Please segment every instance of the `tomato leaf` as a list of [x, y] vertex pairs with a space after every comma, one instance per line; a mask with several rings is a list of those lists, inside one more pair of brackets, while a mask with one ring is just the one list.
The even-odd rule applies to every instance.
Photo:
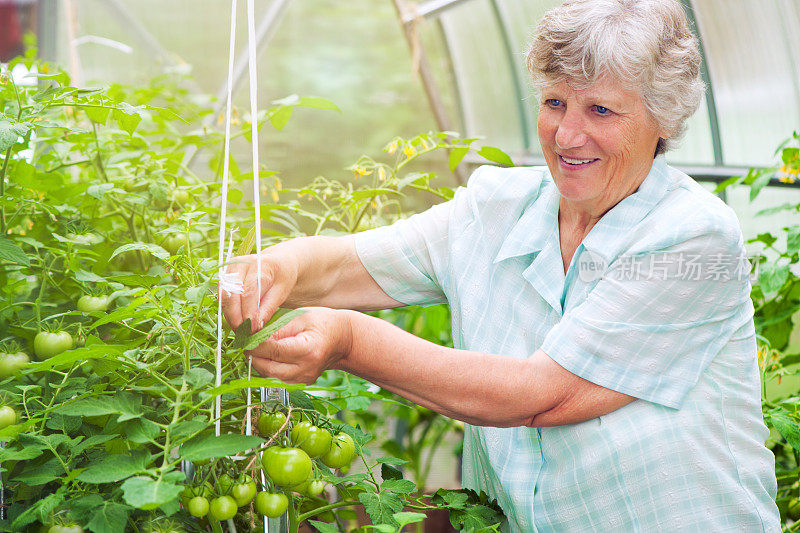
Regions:
[[313, 410], [314, 406], [310, 395], [305, 392], [301, 390], [293, 390], [288, 393], [290, 406], [291, 405], [296, 408]]
[[4, 237], [0, 236], [0, 260], [6, 260], [10, 262], [30, 267], [29, 259], [22, 249], [17, 245]]
[[275, 378], [252, 378], [250, 379], [241, 379], [233, 380], [227, 383], [209, 390], [206, 392], [212, 397], [237, 391], [250, 388], [282, 388], [290, 391], [299, 389], [312, 390], [323, 390], [321, 389], [313, 389], [302, 384], [287, 384]]
[[[380, 464], [384, 464], [397, 466], [409, 463], [408, 461], [395, 457], [381, 457], [375, 461]], [[384, 475], [381, 476], [385, 479], [388, 478]], [[402, 478], [402, 475], [399, 477]]]
[[181, 447], [179, 453], [185, 459], [191, 461], [201, 461], [213, 458], [234, 455], [256, 447], [267, 441], [260, 437], [251, 435], [231, 434], [223, 435], [204, 435], [193, 438]]
[[42, 464], [30, 462], [26, 464], [22, 471], [11, 479], [15, 481], [24, 483], [33, 486], [42, 485], [54, 481], [65, 474], [64, 468], [56, 458], [54, 458]]
[[126, 503], [134, 507], [145, 510], [153, 510], [164, 504], [176, 499], [184, 487], [173, 483], [165, 479], [154, 479], [143, 476], [138, 476], [127, 479], [121, 486], [124, 495], [124, 499]]
[[309, 520], [309, 523], [315, 527], [320, 533], [340, 533], [340, 528], [332, 524], [315, 520]]
[[160, 427], [152, 421], [146, 418], [139, 418], [132, 420], [126, 425], [125, 434], [131, 442], [142, 444], [151, 443], [157, 438], [160, 433]]
[[111, 501], [104, 501], [100, 506], [94, 509], [91, 520], [87, 524], [87, 528], [95, 533], [115, 533], [126, 530], [128, 516], [131, 510], [129, 506]]
[[63, 493], [58, 492], [49, 495], [37, 501], [17, 517], [11, 524], [13, 531], [22, 531], [23, 527], [32, 523], [38, 519], [42, 524], [46, 522], [48, 515], [62, 503], [64, 499]]
[[317, 97], [301, 97], [299, 101], [296, 105], [298, 106], [318, 109], [323, 110], [331, 110], [341, 112], [340, 108], [333, 102], [325, 98]]
[[4, 119], [0, 121], [0, 151], [4, 151], [18, 142], [19, 137], [26, 135], [31, 129], [31, 124], [27, 123], [10, 122], [10, 121]]
[[401, 528], [409, 524], [416, 523], [420, 522], [426, 519], [426, 515], [422, 513], [412, 512], [400, 512], [393, 515], [395, 519], [398, 523]]
[[123, 245], [117, 248], [108, 259], [110, 260], [122, 253], [132, 251], [144, 251], [149, 253], [155, 257], [164, 261], [168, 260], [170, 256], [169, 252], [160, 246], [152, 243], [137, 242]]
[[789, 265], [779, 265], [776, 263], [766, 263], [761, 266], [758, 278], [762, 291], [766, 294], [776, 293], [781, 288], [788, 278], [790, 271]]
[[0, 448], [0, 464], [7, 461], [14, 461], [34, 459], [42, 454], [42, 448], [32, 447], [25, 447], [21, 449], [7, 447], [5, 448]]
[[141, 120], [140, 112], [141, 110], [123, 102], [120, 107], [113, 110], [112, 115], [118, 126], [130, 135], [132, 135]]
[[139, 419], [143, 413], [141, 398], [137, 397], [130, 393], [122, 392], [102, 396], [81, 398], [70, 402], [56, 408], [55, 411], [62, 414], [74, 416], [93, 416], [111, 414], [119, 414], [119, 422], [134, 419]]
[[276, 313], [272, 320], [260, 330], [250, 335], [250, 322], [248, 318], [236, 329], [234, 341], [232, 345], [232, 349], [252, 350], [265, 341], [275, 332], [287, 324], [295, 318], [307, 312], [301, 309], [293, 310], [280, 310], [281, 314]]
[[490, 146], [484, 146], [476, 153], [480, 156], [490, 161], [507, 166], [514, 166], [514, 163], [508, 154], [498, 148]]
[[797, 418], [793, 417], [790, 412], [780, 407], [765, 413], [765, 422], [770, 426], [776, 429], [796, 451], [800, 451], [800, 427]]
[[381, 490], [384, 490], [400, 494], [410, 494], [417, 488], [413, 481], [402, 479], [386, 479], [381, 485]]
[[364, 506], [365, 510], [372, 520], [373, 524], [388, 524], [392, 526], [397, 526], [397, 522], [394, 517], [394, 513], [401, 512], [404, 507], [398, 495], [391, 492], [372, 493], [365, 492], [359, 494], [358, 498]]
[[786, 228], [787, 234], [787, 254], [791, 255], [799, 251], [800, 251], [800, 225], [794, 225]]
[[144, 471], [151, 457], [149, 453], [137, 453], [130, 455], [109, 455], [99, 461], [94, 462], [76, 478], [79, 480], [88, 483], [96, 484], [116, 482], [140, 473]]
[[269, 120], [273, 127], [279, 131], [283, 129], [288, 122], [291, 117], [293, 111], [293, 107], [289, 106], [285, 106], [276, 109], [269, 114]]
[[391, 465], [384, 462], [381, 466], [381, 477], [385, 480], [403, 480], [403, 474], [401, 470]]
[[451, 149], [448, 158], [448, 165], [451, 172], [453, 172], [469, 151], [469, 147], [458, 147]]
[[91, 121], [101, 125], [105, 125], [112, 108], [99, 105], [93, 105], [89, 106], [81, 106], [81, 109], [85, 112], [87, 116]]

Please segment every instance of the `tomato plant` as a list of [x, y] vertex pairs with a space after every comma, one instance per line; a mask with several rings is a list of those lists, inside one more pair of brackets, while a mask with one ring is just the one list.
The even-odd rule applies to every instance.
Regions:
[[[8, 65], [44, 74], [37, 85], [18, 86], [8, 70], [0, 69], [0, 327], [0, 399], [0, 459], [5, 500], [0, 525], [2, 531], [72, 528], [100, 533], [202, 530], [206, 523], [231, 518], [239, 531], [250, 530], [252, 520], [287, 513], [292, 533], [303, 521], [317, 519], [350, 527], [354, 507], [362, 507], [377, 526], [400, 527], [395, 514], [410, 505], [419, 510], [473, 506], [488, 527], [502, 519], [485, 501], [462, 502], [463, 493], [435, 504], [403, 476], [401, 457], [363, 455], [364, 470], [341, 476], [355, 456], [384, 436], [370, 409], [373, 402], [399, 399], [341, 371], [328, 371], [318, 380], [315, 393], [266, 378], [248, 378], [247, 343], [259, 342], [246, 328], [217, 335], [217, 242], [224, 134], [211, 128], [199, 135], [201, 120], [213, 110], [187, 95], [186, 80], [167, 75], [140, 87], [111, 86], [92, 89], [74, 87], [65, 73], [30, 56], [15, 59]], [[283, 187], [277, 177], [263, 171], [262, 184], [277, 203], [262, 212], [266, 246], [301, 234], [348, 233], [388, 223], [404, 214], [396, 198], [412, 189], [438, 200], [452, 197], [451, 189], [430, 186], [433, 174], [409, 170], [424, 154], [447, 149], [471, 150], [471, 141], [431, 132], [408, 139], [394, 139], [380, 158], [363, 157], [349, 170], [360, 179], [318, 177], [298, 189]], [[259, 113], [259, 125], [278, 124], [295, 108], [335, 108], [323, 99], [290, 97]], [[234, 187], [230, 190], [230, 222], [245, 230], [252, 227], [252, 204]], [[248, 401], [248, 389], [283, 387], [287, 400]], [[253, 231], [235, 236], [238, 255], [253, 251]], [[249, 179], [231, 155], [231, 182]], [[217, 340], [223, 351], [219, 387], [215, 380]], [[259, 420], [247, 429], [248, 408]], [[235, 136], [246, 136], [250, 126], [244, 123]], [[260, 516], [248, 514], [252, 500]], [[204, 152], [193, 162], [190, 152]]]

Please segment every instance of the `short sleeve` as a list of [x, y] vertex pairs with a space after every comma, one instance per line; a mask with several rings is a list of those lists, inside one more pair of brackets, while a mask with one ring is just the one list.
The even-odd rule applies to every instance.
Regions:
[[750, 299], [749, 266], [745, 257], [740, 232], [735, 232], [710, 232], [697, 234], [683, 241], [655, 251], [618, 257], [581, 304], [566, 312], [561, 321], [548, 332], [541, 349], [565, 369], [598, 385], [672, 408], [679, 408], [686, 395], [696, 384], [711, 361], [742, 326], [753, 320]]
[[447, 302], [442, 288], [441, 269], [437, 272], [435, 266], [445, 261], [448, 245], [448, 225], [451, 213], [457, 204], [455, 199], [435, 206], [424, 212], [398, 221], [393, 224], [359, 233], [355, 237], [356, 249], [359, 259], [372, 277], [389, 296], [406, 305], [429, 305]]

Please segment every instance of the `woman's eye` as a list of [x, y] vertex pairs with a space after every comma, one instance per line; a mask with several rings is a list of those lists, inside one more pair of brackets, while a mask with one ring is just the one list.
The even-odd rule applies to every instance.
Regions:
[[611, 113], [610, 109], [607, 108], [603, 106], [598, 105], [594, 105], [595, 109], [597, 113], [603, 115]]
[[547, 106], [552, 108], [559, 107], [562, 103], [560, 100], [552, 98], [544, 100]]

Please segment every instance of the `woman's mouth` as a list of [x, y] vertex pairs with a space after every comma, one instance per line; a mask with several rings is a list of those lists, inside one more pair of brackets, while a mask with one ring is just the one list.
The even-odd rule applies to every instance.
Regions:
[[597, 158], [573, 158], [564, 156], [559, 154], [558, 156], [561, 163], [564, 167], [572, 169], [577, 169], [582, 168], [598, 160]]

